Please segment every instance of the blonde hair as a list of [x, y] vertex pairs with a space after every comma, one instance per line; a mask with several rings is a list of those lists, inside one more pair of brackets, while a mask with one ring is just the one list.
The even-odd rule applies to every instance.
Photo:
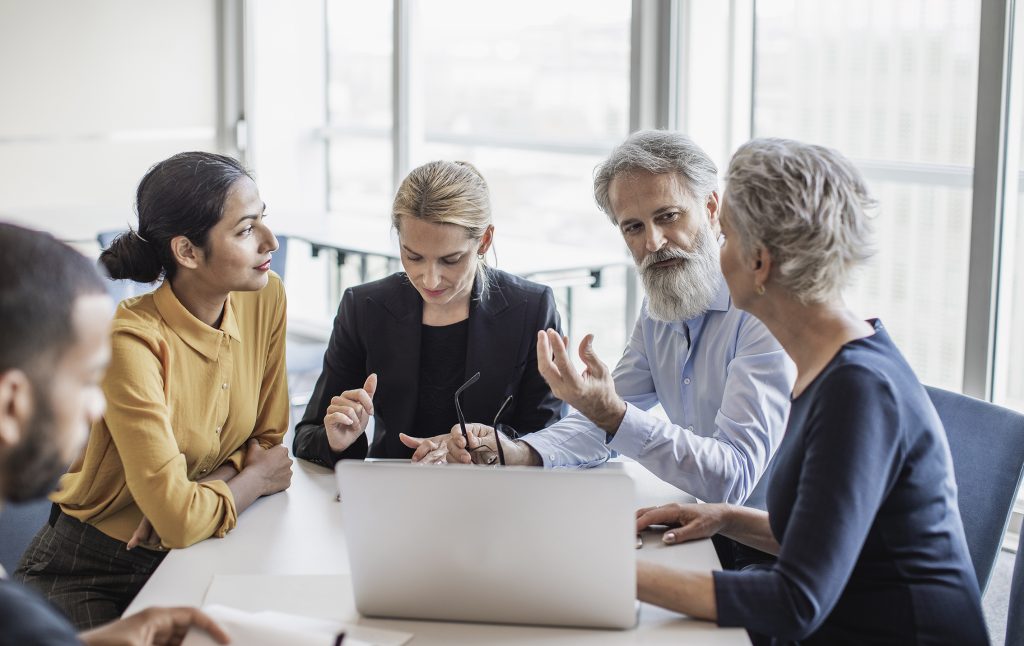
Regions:
[[[400, 184], [393, 203], [392, 216], [392, 225], [400, 234], [402, 217], [414, 218], [429, 223], [461, 226], [471, 239], [480, 240], [492, 223], [492, 218], [488, 186], [481, 173], [469, 162], [437, 160], [427, 163], [412, 170]], [[484, 271], [485, 261], [482, 257], [478, 264], [477, 273], [481, 289], [487, 288], [487, 279]]]

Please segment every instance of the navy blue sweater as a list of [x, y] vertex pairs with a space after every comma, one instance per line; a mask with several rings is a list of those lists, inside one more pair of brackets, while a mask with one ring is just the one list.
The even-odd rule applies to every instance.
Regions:
[[777, 562], [769, 567], [737, 572], [716, 572], [714, 576], [719, 625], [743, 627], [781, 643], [866, 644], [987, 644], [988, 640], [976, 578], [967, 549], [958, 506], [950, 452], [942, 424], [926, 392], [879, 322], [874, 321], [875, 335], [846, 344], [801, 395], [793, 400], [786, 435], [773, 462], [767, 502], [771, 531], [782, 547]]

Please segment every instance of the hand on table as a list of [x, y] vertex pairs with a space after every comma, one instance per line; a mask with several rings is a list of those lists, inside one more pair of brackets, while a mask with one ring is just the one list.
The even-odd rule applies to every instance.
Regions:
[[593, 334], [588, 334], [579, 345], [579, 355], [585, 366], [583, 371], [577, 374], [568, 352], [568, 339], [552, 329], [538, 332], [537, 345], [538, 370], [550, 387], [554, 395], [570, 405], [608, 433], [616, 432], [626, 412], [625, 402], [616, 394], [611, 371], [597, 356], [593, 348]]
[[341, 452], [348, 448], [365, 430], [370, 417], [373, 413], [373, 398], [377, 385], [377, 374], [368, 375], [363, 388], [345, 391], [338, 396], [333, 397], [324, 417], [324, 424], [329, 445], [332, 451]]
[[80, 634], [80, 639], [89, 646], [175, 646], [182, 643], [190, 628], [194, 626], [206, 631], [220, 644], [227, 644], [230, 640], [225, 631], [208, 616], [196, 608], [150, 608], [125, 618]]
[[290, 486], [292, 475], [292, 460], [289, 455], [287, 447], [280, 443], [264, 450], [256, 438], [251, 438], [246, 444], [246, 454], [243, 471], [253, 470], [260, 475], [259, 495], [270, 495], [286, 489]]
[[448, 443], [447, 445], [448, 434], [440, 435], [429, 438], [417, 438], [400, 432], [399, 439], [404, 445], [415, 450], [411, 458], [413, 463], [428, 464], [446, 464], [449, 458]]
[[727, 523], [726, 516], [729, 506], [725, 504], [682, 504], [674, 503], [655, 507], [640, 508], [636, 513], [638, 533], [653, 525], [662, 525], [672, 527], [662, 535], [663, 542], [671, 544], [711, 537], [724, 529]]

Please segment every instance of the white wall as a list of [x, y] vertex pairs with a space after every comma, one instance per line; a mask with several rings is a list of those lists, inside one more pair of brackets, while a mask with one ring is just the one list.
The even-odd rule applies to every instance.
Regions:
[[0, 0], [0, 213], [31, 211], [34, 207], [100, 206], [130, 218], [135, 186], [150, 165], [174, 153], [190, 149], [216, 150], [218, 61], [216, 6], [215, 0], [178, 0], [172, 3], [149, 0], [90, 0], [86, 2]]

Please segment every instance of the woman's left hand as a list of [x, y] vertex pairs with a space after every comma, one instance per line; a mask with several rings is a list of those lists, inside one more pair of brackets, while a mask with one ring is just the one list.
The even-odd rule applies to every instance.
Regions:
[[672, 526], [662, 537], [663, 542], [670, 544], [708, 538], [722, 531], [728, 524], [729, 504], [680, 504], [675, 503], [654, 507], [642, 508], [636, 512], [637, 522], [637, 533], [653, 525]]
[[127, 544], [127, 549], [130, 550], [140, 545], [147, 548], [154, 549], [162, 549], [161, 540], [148, 518], [144, 517], [130, 539]]

